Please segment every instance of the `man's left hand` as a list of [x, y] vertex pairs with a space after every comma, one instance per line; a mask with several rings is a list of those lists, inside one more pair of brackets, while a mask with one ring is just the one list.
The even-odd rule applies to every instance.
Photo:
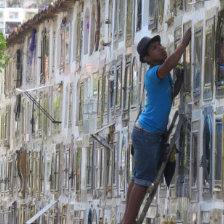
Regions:
[[175, 74], [178, 81], [179, 79], [182, 80], [183, 78], [184, 73], [184, 69], [182, 68], [175, 68]]

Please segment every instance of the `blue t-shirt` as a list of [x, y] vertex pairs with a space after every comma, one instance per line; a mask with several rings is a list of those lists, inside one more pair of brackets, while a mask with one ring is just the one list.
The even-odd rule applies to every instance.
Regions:
[[158, 65], [151, 68], [146, 72], [145, 77], [145, 88], [147, 92], [146, 97], [146, 102], [145, 109], [144, 109], [139, 117], [138, 121], [142, 128], [143, 128], [152, 132], [157, 133], [164, 133], [166, 129], [169, 115], [171, 109], [172, 103], [172, 89], [171, 85], [173, 84], [172, 78], [171, 78], [170, 74], [161, 79], [160, 80], [157, 74], [157, 71], [160, 66], [161, 65]]

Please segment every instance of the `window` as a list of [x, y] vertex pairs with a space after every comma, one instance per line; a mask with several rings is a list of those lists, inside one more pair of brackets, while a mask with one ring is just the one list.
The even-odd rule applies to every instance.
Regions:
[[[61, 121], [62, 115], [62, 91], [63, 93], [62, 88], [62, 84], [60, 84], [56, 87], [54, 87], [53, 96], [53, 109], [54, 119], [57, 121]], [[55, 134], [61, 133], [60, 132], [61, 125], [59, 124], [54, 124], [53, 126], [53, 130]]]
[[121, 103], [121, 89], [122, 91], [121, 86], [122, 70], [122, 69], [120, 62], [117, 66], [116, 77], [115, 75], [116, 79], [116, 85], [115, 89], [116, 88], [115, 103], [116, 107], [120, 107]]
[[191, 161], [191, 185], [192, 187], [196, 187], [197, 185], [198, 169], [198, 161], [197, 163], [198, 159], [198, 133], [196, 132], [195, 131], [192, 135], [192, 144]]
[[19, 223], [25, 223], [26, 217], [26, 205], [21, 205], [19, 209], [18, 208], [19, 212]]
[[27, 180], [27, 184], [29, 195], [33, 195], [33, 161], [34, 163], [33, 152], [31, 151], [27, 153], [27, 178], [28, 176]]
[[131, 91], [130, 95], [131, 99], [129, 100], [132, 102], [130, 102], [132, 106], [136, 106], [137, 105], [138, 95], [138, 75], [137, 66], [136, 59], [134, 58], [132, 63], [132, 67], [131, 82]]
[[41, 46], [41, 62], [40, 79], [40, 83], [43, 84], [47, 81], [49, 73], [49, 31], [45, 30], [47, 29], [45, 28], [42, 33]]
[[112, 196], [111, 190], [112, 184], [112, 170], [113, 152], [111, 150], [107, 150], [106, 153], [106, 170], [107, 168], [106, 173], [106, 181], [108, 188], [109, 189], [107, 193], [108, 193], [108, 197], [109, 195]]
[[180, 149], [179, 156], [178, 176], [177, 183], [177, 189], [176, 187], [177, 195], [180, 196], [189, 197], [189, 185], [190, 165], [190, 144], [191, 130], [191, 126], [189, 121], [186, 121], [183, 125], [180, 132], [180, 146], [179, 151]]
[[16, 96], [16, 100], [15, 109], [16, 107], [15, 112], [15, 120], [18, 121], [19, 121], [20, 117], [21, 107], [21, 94], [20, 94]]
[[96, 189], [100, 189], [103, 185], [103, 161], [104, 163], [103, 154], [103, 150], [104, 150], [101, 146], [100, 144], [95, 142], [94, 144], [95, 154], [95, 162], [94, 160], [95, 168], [95, 187]]
[[124, 91], [122, 92], [124, 92], [123, 97], [123, 108], [124, 110], [128, 110], [129, 108], [130, 91], [131, 71], [131, 66], [130, 62], [131, 61], [127, 62], [125, 72], [124, 80], [123, 85], [124, 85], [123, 87]]
[[90, 147], [89, 147], [85, 150], [87, 150], [87, 182], [86, 180], [87, 187], [91, 187], [92, 189], [93, 183], [93, 162], [94, 154], [93, 156], [94, 150], [94, 145], [93, 147], [94, 142], [91, 144], [90, 142]]
[[40, 152], [33, 152], [33, 176], [34, 174], [33, 179], [33, 189], [34, 197], [39, 197], [40, 189]]
[[103, 113], [107, 113], [108, 111], [108, 90], [109, 92], [108, 87], [108, 73], [105, 73], [105, 75], [103, 75]]
[[25, 12], [25, 20], [29, 20], [29, 19], [33, 18], [36, 13], [34, 12]]
[[65, 100], [65, 105], [64, 120], [64, 128], [68, 128], [68, 123], [69, 109], [69, 99], [70, 95], [69, 90], [69, 86], [67, 83], [66, 87]]
[[84, 23], [84, 54], [88, 54], [89, 44], [89, 40], [90, 24], [90, 15], [88, 7], [85, 12]]
[[[97, 51], [99, 47], [100, 33], [100, 17], [102, 17], [104, 21], [105, 18], [101, 15], [101, 13], [100, 8], [101, 10], [100, 4], [100, 0], [96, 0], [96, 5], [94, 4], [92, 4], [91, 21], [91, 32], [90, 49], [90, 54], [92, 54], [94, 50]], [[104, 22], [103, 20], [102, 23], [102, 27], [104, 24]], [[102, 9], [105, 10], [105, 9], [106, 8]], [[106, 12], [101, 12], [104, 13]]]
[[19, 26], [21, 23], [19, 22], [6, 22], [5, 29], [5, 34], [11, 34], [15, 28]]
[[66, 18], [63, 18], [61, 25], [60, 38], [60, 72], [63, 73], [64, 71], [66, 75], [68, 72], [69, 66], [68, 66], [70, 59], [70, 52], [69, 48], [70, 44], [70, 23], [68, 23]]
[[32, 79], [32, 74], [31, 76], [32, 72], [32, 66], [30, 65], [33, 65], [29, 62], [31, 62], [31, 52], [29, 48], [30, 48], [31, 38], [29, 37], [27, 42], [26, 57], [26, 82], [29, 83]]
[[93, 95], [95, 98], [98, 94], [98, 74], [96, 73], [94, 74], [93, 75]]
[[52, 158], [51, 164], [51, 168], [50, 183], [51, 181], [50, 186], [51, 190], [58, 190], [59, 178], [59, 151], [57, 151], [53, 153]]
[[[185, 51], [183, 55], [184, 73], [188, 75], [184, 75], [184, 82], [183, 86], [184, 92], [184, 102], [187, 103], [190, 101], [191, 85], [191, 44], [190, 42], [188, 46], [187, 46]], [[186, 33], [186, 32], [191, 26], [191, 22], [190, 22], [183, 24], [183, 32]]]
[[104, 171], [103, 173], [104, 169], [104, 155], [103, 151], [104, 153], [104, 148], [100, 147], [98, 153], [99, 151], [99, 155], [98, 159], [99, 157], [98, 163], [99, 161], [99, 187], [102, 188], [103, 186], [104, 177], [103, 175]]
[[12, 19], [18, 19], [19, 13], [17, 12], [9, 12], [9, 18]]
[[20, 183], [21, 183], [18, 196], [24, 198], [25, 196], [25, 189], [26, 177], [25, 179], [26, 175], [26, 152], [22, 147], [21, 149], [16, 151], [17, 155], [17, 171], [20, 179]]
[[112, 39], [112, 24], [113, 18], [112, 20], [113, 16], [113, 9], [112, 11], [113, 7], [113, 0], [109, 0], [109, 3], [108, 12], [109, 10], [108, 15], [108, 42], [111, 43]]
[[[113, 152], [112, 167], [112, 182], [113, 186], [116, 186], [117, 182], [117, 174], [118, 166], [117, 168], [118, 164], [117, 162], [118, 160], [118, 147], [117, 142], [114, 142]], [[117, 136], [115, 137], [116, 139], [118, 135], [117, 132], [115, 135]]]
[[155, 0], [150, 0], [149, 3], [149, 18], [148, 25], [149, 29], [152, 29], [157, 27], [157, 16], [156, 9], [157, 1]]
[[223, 128], [222, 119], [218, 119], [217, 117], [216, 122], [216, 139], [215, 156], [215, 173], [214, 177], [215, 183], [214, 189], [217, 191], [221, 190], [222, 188], [222, 178], [223, 174], [222, 169], [222, 156], [223, 134]]
[[114, 66], [112, 70], [110, 70], [109, 77], [109, 108], [113, 108], [114, 107], [115, 93], [114, 89], [115, 87], [115, 75], [116, 71]]
[[[44, 116], [43, 114], [43, 133], [45, 138], [47, 137], [48, 133], [48, 127], [50, 122], [45, 114]], [[48, 94], [46, 93], [45, 92], [43, 102], [43, 106], [45, 110], [45, 111], [49, 111], [49, 107], [48, 100], [49, 100], [48, 98]]]
[[82, 148], [77, 148], [76, 157], [76, 191], [80, 191], [81, 189], [81, 168], [82, 162], [81, 164], [82, 160]]
[[223, 9], [219, 14], [218, 19], [216, 35], [216, 73], [216, 81], [217, 95], [223, 96], [223, 94], [221, 91], [223, 85], [224, 87], [224, 23], [223, 19], [224, 11]]
[[[42, 136], [43, 126], [43, 115], [44, 117], [42, 110], [41, 111], [40, 107], [38, 107], [38, 112], [37, 110], [38, 115], [37, 113], [38, 119], [38, 126], [37, 137], [41, 137]], [[43, 96], [42, 94], [44, 93], [40, 92], [38, 103], [42, 106], [43, 106]]]
[[11, 90], [11, 81], [12, 75], [9, 74], [12, 74], [12, 66], [9, 66], [13, 64], [13, 62], [10, 58], [9, 61], [8, 65], [6, 65], [4, 75], [4, 91], [5, 95], [8, 95]]
[[70, 29], [71, 31], [71, 23], [70, 23], [66, 26], [65, 35], [65, 74], [68, 74], [69, 70], [69, 65], [71, 56], [71, 52], [70, 48], [71, 44], [70, 31], [71, 33]]
[[75, 169], [76, 171], [75, 167], [76, 169], [75, 165], [76, 161], [75, 151], [73, 146], [74, 144], [74, 140], [72, 140], [71, 144], [70, 155], [71, 153], [70, 158], [71, 159], [70, 166], [69, 178], [71, 181], [71, 189], [74, 189], [75, 187]]
[[121, 0], [115, 0], [115, 15], [114, 19], [115, 17], [114, 24], [115, 22], [114, 27], [114, 38], [115, 40], [119, 39], [123, 39], [124, 22], [124, 7], [125, 1]]
[[176, 16], [180, 14], [182, 12], [183, 8], [184, 1], [182, 0], [171, 0], [170, 7], [172, 13]]
[[39, 179], [40, 181], [40, 187], [39, 192], [43, 193], [45, 190], [45, 180], [44, 182], [45, 174], [45, 164], [46, 160], [45, 159], [45, 155], [43, 151], [40, 151], [39, 160], [40, 172], [39, 176], [40, 175]]
[[133, 19], [133, 9], [134, 9], [133, 5], [134, 1], [132, 0], [127, 0], [127, 7], [126, 22], [126, 46], [131, 46], [132, 42], [132, 35]]
[[7, 183], [7, 188], [5, 188], [11, 192], [12, 190], [13, 185], [12, 184], [12, 162], [13, 162], [11, 159], [9, 160], [8, 161], [7, 167], [8, 165], [7, 174], [7, 182], [6, 185]]
[[67, 190], [68, 190], [69, 182], [69, 164], [70, 166], [69, 161], [70, 149], [65, 147], [64, 148], [64, 189]]
[[79, 62], [81, 60], [82, 44], [82, 33], [83, 29], [81, 21], [81, 13], [79, 12], [77, 16], [77, 24], [76, 29], [77, 27], [76, 34], [77, 38], [76, 39], [76, 60]]
[[5, 135], [5, 127], [4, 129], [5, 125], [5, 112], [3, 111], [1, 111], [1, 140], [4, 141]]
[[206, 107], [204, 111], [205, 118], [204, 122], [203, 139], [203, 153], [201, 161], [201, 164], [203, 168], [203, 184], [204, 192], [212, 192], [212, 124], [212, 114], [213, 112], [212, 107]]
[[56, 41], [56, 34], [54, 30], [53, 34], [52, 47], [52, 72], [56, 71], [55, 70], [55, 55]]
[[157, 22], [160, 27], [163, 23], [164, 14], [164, 10], [165, 0], [159, 0], [161, 1], [157, 1], [158, 7], [157, 5], [158, 9], [158, 16], [159, 14], [158, 18], [158, 22]]
[[196, 0], [196, 2], [195, 6], [196, 10], [204, 6], [204, 1]]
[[17, 73], [16, 84], [16, 88], [20, 87], [22, 83], [22, 56], [21, 51], [19, 48], [16, 52], [16, 68], [17, 72], [15, 73]]
[[126, 185], [126, 167], [127, 163], [126, 152], [126, 147], [124, 138], [122, 135], [122, 142], [121, 155], [120, 155], [121, 157], [120, 162], [121, 160], [120, 167], [120, 189], [125, 195]]
[[188, 3], [191, 3], [193, 1], [191, 0], [185, 0], [185, 10], [187, 11], [191, 11], [192, 7], [192, 5]]
[[137, 31], [141, 30], [142, 22], [142, 0], [137, 0], [137, 22], [136, 31]]
[[31, 133], [34, 134], [35, 134], [35, 131], [36, 127], [35, 129], [36, 115], [36, 107], [34, 103], [33, 104], [32, 109], [31, 124]]
[[[36, 29], [32, 29], [32, 34], [28, 39], [27, 43], [26, 60], [26, 82], [28, 83], [32, 81], [34, 84], [36, 81], [36, 70], [37, 65], [36, 48]], [[41, 66], [43, 61], [42, 55], [42, 51], [41, 53], [41, 57], [38, 58], [41, 59]], [[31, 75], [34, 74], [35, 74], [35, 75]]]
[[181, 32], [181, 27], [179, 27], [175, 29], [174, 34], [174, 49], [178, 49], [176, 48], [180, 45], [181, 41], [181, 35], [182, 37]]
[[158, 1], [154, 0], [150, 0], [149, 3], [149, 15], [148, 28], [151, 29], [156, 29], [158, 25], [162, 25], [164, 16], [164, 8], [165, 2], [164, 0]]
[[69, 112], [68, 123], [68, 127], [71, 128], [72, 126], [73, 112], [73, 83], [71, 83], [70, 86], [69, 102]]
[[214, 75], [214, 18], [211, 19], [206, 21], [206, 27], [205, 46], [205, 60], [204, 79], [204, 99], [211, 99], [212, 97], [212, 78]]
[[83, 111], [84, 97], [84, 84], [82, 83], [80, 84], [79, 95], [79, 121], [82, 122], [83, 120]]
[[193, 86], [194, 89], [193, 92], [194, 97], [196, 97], [200, 95], [200, 89], [201, 75], [202, 57], [202, 44], [203, 39], [201, 23], [200, 23], [195, 26], [194, 43], [194, 66], [193, 73], [194, 71]]
[[4, 127], [3, 125], [4, 131], [3, 130], [4, 137], [4, 144], [5, 146], [9, 146], [10, 134], [10, 128], [11, 112], [11, 106], [7, 106], [6, 111], [4, 115]]
[[21, 1], [19, 0], [8, 0], [7, 3], [7, 7], [13, 8], [17, 8], [22, 6], [21, 3]]
[[91, 27], [90, 42], [90, 55], [92, 54], [95, 48], [96, 31], [96, 24], [97, 20], [96, 15], [96, 8], [95, 4], [92, 4], [91, 19]]
[[98, 80], [98, 89], [97, 104], [97, 109], [98, 125], [96, 126], [100, 127], [101, 126], [102, 116], [102, 77], [99, 77]]
[[61, 218], [61, 222], [59, 223], [63, 224], [66, 224], [67, 222], [67, 206], [65, 205], [62, 206]]

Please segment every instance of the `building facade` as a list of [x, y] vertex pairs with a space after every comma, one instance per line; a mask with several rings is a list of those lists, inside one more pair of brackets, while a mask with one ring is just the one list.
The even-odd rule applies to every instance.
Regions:
[[131, 133], [141, 102], [145, 103], [145, 94], [143, 93], [144, 75], [148, 67], [139, 61], [136, 46], [141, 37], [159, 34], [169, 54], [173, 52], [180, 42], [186, 30], [192, 26], [192, 40], [182, 58], [185, 72], [184, 83], [180, 94], [174, 101], [171, 116], [177, 110], [188, 118], [182, 127], [177, 143], [176, 170], [169, 189], [162, 182], [145, 219], [145, 223], [224, 223], [223, 135], [224, 81], [223, 63], [224, 59], [223, 50], [224, 39], [223, 2], [218, 0], [209, 1], [185, 0], [133, 0], [81, 0], [58, 0], [27, 21], [7, 38], [9, 61], [4, 77], [0, 77], [1, 81], [1, 110], [0, 181], [0, 223], [24, 224], [33, 217], [34, 223], [107, 223], [118, 224], [124, 212], [127, 190], [132, 174], [133, 159], [130, 153], [131, 145]]

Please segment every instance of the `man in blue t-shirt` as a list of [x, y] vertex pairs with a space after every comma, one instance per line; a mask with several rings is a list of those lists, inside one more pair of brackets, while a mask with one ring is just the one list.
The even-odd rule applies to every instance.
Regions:
[[146, 63], [151, 66], [145, 75], [145, 88], [147, 92], [147, 96], [145, 108], [139, 117], [134, 126], [132, 134], [132, 141], [134, 149], [134, 164], [133, 177], [128, 189], [126, 210], [123, 218], [121, 221], [122, 224], [133, 224], [137, 216], [139, 209], [144, 198], [148, 187], [153, 183], [157, 173], [157, 167], [162, 154], [162, 148], [163, 134], [165, 133], [172, 104], [173, 97], [174, 97], [179, 93], [183, 79], [183, 73], [176, 74], [177, 78], [175, 83], [173, 86], [173, 81], [170, 75], [170, 71], [176, 67], [180, 59], [191, 39], [191, 29], [189, 29], [184, 36], [181, 43], [172, 55], [168, 57], [165, 48], [161, 45], [160, 36], [156, 36], [152, 38], [146, 37], [142, 38], [138, 44], [137, 49], [142, 63]]

